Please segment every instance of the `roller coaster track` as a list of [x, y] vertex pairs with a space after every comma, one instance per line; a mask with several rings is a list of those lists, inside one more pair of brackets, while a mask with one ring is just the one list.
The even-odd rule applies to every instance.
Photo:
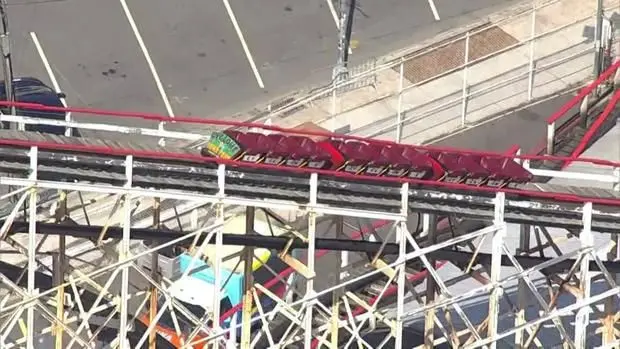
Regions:
[[[317, 197], [316, 211], [328, 213], [333, 211], [331, 207], [348, 210], [351, 214], [368, 216], [367, 211], [374, 210], [379, 215], [396, 216], [404, 193], [402, 180], [386, 178], [351, 176], [333, 171], [319, 171], [314, 177], [305, 169], [289, 170], [261, 164], [248, 166], [220, 160], [218, 165], [211, 159], [187, 152], [164, 150], [146, 150], [136, 145], [114, 142], [10, 131], [0, 131], [0, 172], [12, 173], [12, 178], [6, 177], [0, 179], [0, 183], [10, 185], [35, 185], [45, 189], [49, 182], [66, 182], [67, 189], [76, 189], [83, 185], [92, 190], [113, 193], [130, 191], [143, 192], [154, 187], [162, 198], [183, 195], [210, 202], [228, 201], [232, 204], [251, 202], [258, 204], [266, 199], [277, 201], [285, 200], [292, 208], [306, 205], [313, 189]], [[502, 189], [508, 196], [505, 209], [507, 222], [541, 224], [572, 229], [581, 226], [581, 203], [590, 201], [596, 206], [593, 216], [593, 229], [603, 232], [617, 232], [620, 228], [620, 195], [612, 190], [587, 191], [576, 187], [549, 186], [540, 182], [521, 189]], [[415, 180], [408, 180], [405, 195], [409, 197], [409, 209], [420, 212], [443, 214], [456, 214], [474, 219], [485, 220], [492, 219], [495, 200], [492, 193], [499, 191], [492, 188]], [[545, 156], [523, 156], [522, 160], [569, 161], [565, 158]], [[582, 159], [617, 168], [620, 164]], [[122, 187], [128, 181], [127, 170], [131, 169], [131, 188]], [[37, 174], [36, 180], [29, 178], [33, 172]], [[226, 193], [225, 198], [217, 195], [222, 192]]]
[[[23, 132], [0, 131], [0, 173], [10, 174], [0, 178], [0, 184], [23, 186], [35, 185], [42, 189], [89, 190], [110, 193], [136, 193], [163, 198], [182, 198], [205, 202], [261, 206], [268, 202], [290, 208], [306, 208], [329, 214], [340, 210], [357, 217], [399, 219], [402, 202], [408, 202], [408, 209], [416, 212], [458, 216], [478, 220], [493, 220], [497, 203], [496, 189], [444, 183], [354, 176], [328, 171], [287, 170], [266, 165], [248, 165], [204, 158], [195, 151], [184, 149], [146, 147], [128, 142], [115, 142], [81, 138], [71, 138]], [[507, 196], [504, 205], [506, 222], [537, 224], [572, 229], [581, 228], [583, 216], [582, 203], [593, 202], [592, 229], [602, 232], [616, 233], [620, 227], [620, 197], [613, 190], [594, 190], [545, 184], [541, 181], [518, 189], [501, 189]], [[376, 253], [380, 250], [383, 257], [398, 252], [398, 245], [361, 241], [347, 241], [316, 239], [316, 248]], [[225, 243], [279, 249], [288, 243], [286, 238], [260, 238], [236, 235], [224, 237]], [[558, 172], [530, 167], [529, 163], [563, 162], [576, 160], [550, 156], [521, 156], [514, 158], [539, 177], [562, 175]], [[465, 263], [472, 258], [472, 253], [442, 249], [429, 253], [433, 258]], [[166, 241], [177, 236], [173, 233], [164, 231], [131, 229], [133, 237], [139, 239], [157, 238]], [[98, 235], [102, 227], [72, 227], [70, 234], [86, 238]], [[62, 234], [67, 229], [37, 223], [41, 234]], [[518, 257], [524, 267], [544, 263], [545, 258]], [[578, 160], [618, 169], [620, 164], [589, 159]], [[549, 272], [568, 269], [574, 259], [553, 265]], [[358, 290], [374, 280], [364, 280], [363, 284], [351, 284], [347, 289]], [[616, 175], [597, 177], [611, 183], [619, 182]], [[292, 248], [307, 248], [302, 240], [294, 240]], [[110, 237], [120, 237], [120, 231], [112, 227], [108, 232]], [[27, 227], [14, 223], [12, 232], [24, 231]], [[616, 263], [607, 263], [610, 270], [620, 269]], [[478, 254], [478, 261], [488, 259], [488, 255]], [[461, 153], [483, 153], [452, 150]], [[217, 122], [218, 127], [228, 124]]]

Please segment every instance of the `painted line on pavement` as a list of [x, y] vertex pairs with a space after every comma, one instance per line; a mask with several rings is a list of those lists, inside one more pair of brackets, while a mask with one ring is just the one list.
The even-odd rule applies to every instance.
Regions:
[[145, 58], [154, 80], [161, 97], [166, 109], [167, 114], [170, 118], [174, 118], [174, 114], [169, 100], [160, 78], [152, 60], [148, 50], [141, 35], [139, 31], [136, 23], [133, 17], [127, 4], [126, 0], [119, 0], [122, 7], [125, 15], [130, 25], [134, 35], [143, 54]]
[[[39, 56], [44, 66], [49, 78], [56, 93], [61, 93], [62, 91], [60, 87], [46, 55], [35, 32], [30, 32], [30, 35]], [[71, 122], [71, 112], [67, 112], [65, 115], [65, 122]], [[71, 136], [72, 131], [70, 127], [65, 128], [65, 136]], [[64, 97], [60, 97], [61, 102], [65, 108], [68, 106]]]
[[265, 88], [263, 81], [257, 68], [246, 41], [237, 20], [235, 15], [230, 5], [229, 0], [222, 0], [231, 21], [239, 39], [248, 61], [258, 84], [261, 89]]
[[333, 4], [332, 0], [325, 0], [328, 6], [329, 10], [336, 25], [337, 29], [339, 29], [340, 25], [338, 15]]
[[440, 21], [440, 17], [438, 11], [434, 2], [434, 0], [428, 0], [428, 5], [429, 3], [430, 8], [435, 20], [438, 21]]

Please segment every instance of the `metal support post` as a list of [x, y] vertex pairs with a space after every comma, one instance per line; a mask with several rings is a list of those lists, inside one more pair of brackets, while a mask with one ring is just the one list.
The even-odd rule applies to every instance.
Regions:
[[582, 100], [580, 105], [579, 114], [581, 124], [582, 127], [587, 129], [588, 127], [588, 110], [590, 106], [590, 101], [589, 103], [590, 98], [587, 94]]
[[502, 250], [506, 233], [506, 224], [504, 219], [505, 193], [501, 192], [496, 194], [495, 205], [495, 211], [494, 224], [496, 228], [492, 238], [492, 253], [491, 262], [490, 281], [493, 285], [489, 301], [489, 312], [488, 331], [487, 335], [490, 341], [490, 349], [495, 349], [497, 346], [496, 337], [498, 333], [498, 328], [500, 305], [500, 300], [503, 293], [503, 288], [496, 283], [500, 282]]
[[[27, 276], [27, 292], [29, 296], [34, 297], [36, 296], [35, 284], [35, 275], [37, 267], [36, 262], [36, 255], [37, 205], [37, 187], [30, 189], [29, 204], [29, 217], [28, 244], [27, 251], [28, 255]], [[27, 329], [26, 334], [27, 338], [26, 345], [26, 349], [35, 349], [34, 342], [34, 304], [29, 304], [27, 310]], [[38, 158], [38, 147], [31, 147], [30, 154], [30, 171], [29, 180], [37, 180]]]
[[348, 70], [349, 50], [353, 24], [354, 14], [356, 4], [356, 0], [340, 0], [339, 37], [338, 47], [339, 55], [337, 64], [333, 71], [333, 79], [338, 83], [348, 79]]
[[[528, 289], [527, 282], [521, 277], [518, 282], [518, 311], [515, 317], [515, 327], [518, 328], [527, 322], [526, 314], [525, 314], [530, 296]], [[515, 254], [519, 255], [529, 255], [531, 231], [531, 226], [523, 223], [520, 227], [520, 232], [519, 247]], [[525, 349], [524, 345], [527, 338], [524, 335], [524, 330], [520, 329], [515, 334], [515, 348], [520, 349]]]
[[338, 85], [335, 79], [332, 84], [331, 102], [330, 115], [330, 116], [334, 117], [337, 113], [337, 87]]
[[536, 1], [534, 0], [532, 2], [531, 32], [530, 42], [529, 61], [529, 65], [528, 88], [528, 101], [531, 101], [533, 98], [534, 80], [535, 62], [535, 48], [536, 26]]
[[[8, 21], [7, 4], [7, 0], [0, 0], [0, 14], [2, 25], [0, 36], [0, 48], [3, 58], [2, 62], [3, 66], [6, 100], [11, 102], [14, 101], [14, 93], [12, 81], [13, 81], [13, 72], [10, 46]], [[12, 115], [16, 115], [15, 106], [11, 106], [10, 110]], [[24, 124], [20, 122], [19, 125], [19, 130], [24, 130]]]
[[[296, 298], [296, 294], [294, 293], [298, 291], [299, 284], [299, 280], [301, 276], [296, 273], [291, 273], [286, 280], [287, 288], [289, 288], [291, 291], [286, 294], [284, 301], [287, 303], [293, 303]], [[291, 257], [297, 260], [303, 260], [303, 250], [299, 249], [295, 249], [290, 252]]]
[[[119, 306], [120, 310], [120, 325], [118, 337], [119, 349], [130, 349], [127, 341], [128, 319], [128, 309], [129, 275], [129, 265], [123, 265], [121, 271], [121, 287], [120, 302]], [[122, 239], [120, 245], [119, 258], [119, 262], [126, 261], [129, 257], [130, 251], [129, 249], [130, 245], [131, 219], [132, 209], [131, 211], [132, 196], [129, 194], [125, 194], [123, 211], [123, 228]], [[126, 181], [125, 188], [132, 188], [133, 166], [133, 155], [127, 155], [125, 162], [125, 171]]]
[[554, 122], [547, 125], [547, 139], [546, 154], [549, 155], [553, 155], [554, 151], [555, 135], [555, 122]]
[[[343, 294], [343, 288], [337, 288], [332, 295], [332, 306], [331, 331], [330, 329], [331, 337], [331, 344], [333, 348], [338, 348], [339, 328], [339, 320], [341, 302], [341, 298]], [[339, 216], [336, 222], [336, 239], [345, 239], [344, 228], [344, 221], [343, 217]], [[336, 252], [336, 265], [338, 265], [338, 270], [335, 274], [335, 285], [340, 284], [341, 280], [342, 262], [341, 253]]]
[[[244, 248], [244, 285], [243, 308], [242, 320], [243, 322], [242, 328], [241, 348], [249, 348], [251, 340], [251, 324], [253, 301], [253, 270], [252, 266], [253, 262], [254, 250], [250, 245]], [[246, 235], [254, 235], [255, 209], [256, 208], [248, 206], [246, 209]], [[221, 272], [218, 269], [216, 273]]]
[[[150, 294], [149, 321], [150, 324], [155, 322], [158, 311], [158, 290], [155, 285], [151, 285]], [[158, 266], [159, 259], [159, 255], [156, 251], [151, 254], [151, 276], [155, 282], [159, 283], [160, 281], [159, 264]], [[154, 198], [153, 207], [153, 226], [156, 230], [160, 228], [160, 198]], [[156, 349], [156, 332], [152, 330], [149, 334], [149, 349]], [[156, 244], [153, 241], [152, 247]]]
[[[434, 332], [436, 313], [436, 309], [431, 307], [426, 312], [425, 316], [424, 335], [424, 349], [430, 349], [434, 348]], [[425, 234], [427, 234], [429, 243], [432, 245], [437, 242], [436, 230], [437, 226], [437, 216], [430, 214], [423, 214], [423, 230]], [[425, 305], [428, 306], [434, 302], [436, 290], [436, 283], [434, 278], [428, 272], [426, 279], [426, 300]], [[432, 258], [428, 258], [431, 265], [436, 265], [436, 260]]]
[[401, 61], [399, 69], [399, 82], [398, 91], [397, 114], [397, 120], [396, 129], [395, 142], [399, 143], [401, 142], [403, 125], [402, 114], [402, 101], [403, 97], [404, 77], [404, 58], [401, 58]]
[[[602, 342], [603, 345], [611, 345], [617, 341], [616, 330], [616, 325], [617, 321], [615, 315], [620, 309], [616, 304], [616, 297], [610, 297], [606, 300], [604, 308], [605, 314]], [[607, 261], [618, 261], [620, 257], [620, 245], [619, 247], [620, 240], [618, 234], [610, 234], [611, 246], [607, 254]], [[613, 190], [620, 191], [620, 186], [618, 185], [620, 182], [620, 168], [614, 168], [614, 175], [619, 181], [613, 184]], [[613, 273], [614, 280], [617, 284], [620, 280], [620, 273]]]
[[[586, 203], [583, 208], [583, 228], [579, 236], [582, 253], [583, 254], [580, 263], [580, 267], [579, 284], [581, 291], [577, 298], [577, 302], [584, 301], [590, 298], [591, 278], [589, 270], [589, 266], [591, 259], [591, 249], [593, 246], [593, 238], [591, 229], [592, 223], [592, 203]], [[586, 349], [587, 335], [587, 328], [590, 321], [590, 306], [584, 306], [577, 310], [575, 318], [575, 344], [577, 349]]]
[[[220, 333], [220, 317], [221, 309], [220, 304], [221, 296], [220, 296], [222, 280], [222, 276], [221, 272], [223, 260], [222, 250], [223, 240], [223, 232], [225, 219], [224, 212], [224, 204], [220, 202], [215, 204], [217, 230], [215, 230], [215, 251], [213, 264], [214, 276], [214, 295], [212, 307], [213, 311], [213, 329], [215, 333]], [[217, 195], [220, 200], [225, 198], [225, 188], [226, 168], [224, 164], [219, 164], [217, 169], [218, 185], [218, 191]], [[219, 345], [217, 340], [214, 340], [211, 347], [214, 349], [219, 349]], [[234, 342], [237, 334], [235, 330], [230, 333], [231, 340]], [[233, 319], [238, 317], [233, 315]]]
[[463, 78], [462, 100], [461, 121], [462, 127], [465, 127], [467, 120], [467, 114], [468, 92], [469, 89], [468, 84], [468, 74], [469, 54], [470, 38], [470, 34], [468, 30], [465, 37], [465, 55], [464, 59]]
[[595, 56], [593, 72], [596, 79], [600, 76], [603, 56], [602, 38], [603, 14], [603, 0], [597, 0], [596, 26], [595, 29]]
[[[223, 232], [225, 219], [224, 214], [224, 204], [220, 203], [215, 205], [216, 215], [216, 223], [218, 227], [215, 232], [215, 238], [216, 242], [215, 249], [215, 254], [213, 263], [213, 267], [215, 271], [214, 284], [214, 297], [212, 306], [213, 308], [213, 328], [216, 334], [220, 332], [220, 321], [221, 309], [220, 304], [221, 296], [222, 272], [221, 274], [223, 254], [221, 253], [223, 244]], [[218, 170], [218, 175], [221, 184], [220, 189], [220, 195], [223, 199], [224, 193], [224, 177], [225, 169], [224, 165], [219, 165]], [[231, 331], [230, 336], [232, 342], [236, 342], [237, 331]], [[219, 349], [218, 340], [214, 340], [212, 346], [213, 349]], [[237, 317], [235, 314], [233, 318]]]
[[[305, 305], [306, 307], [304, 321], [304, 348], [310, 348], [313, 338], [312, 334], [313, 324], [312, 320], [313, 316], [314, 299], [311, 298], [315, 295], [314, 286], [314, 276], [312, 276], [306, 280]], [[307, 261], [307, 266], [308, 272], [312, 275], [315, 275], [315, 252], [316, 224], [316, 214], [311, 208], [308, 213], [308, 238]], [[310, 207], [315, 207], [317, 204], [318, 192], [318, 176], [316, 173], [312, 173], [310, 177], [310, 196], [309, 201]]]
[[[616, 314], [620, 309], [616, 303], [617, 297], [610, 297], [605, 300], [604, 309], [605, 316], [602, 321], [603, 325], [602, 340], [602, 345], [611, 345], [617, 341], [618, 339], [616, 335]], [[617, 234], [610, 234], [611, 236], [613, 247], [608, 253], [607, 257], [608, 261], [617, 261], [620, 256], [618, 254], [618, 244], [619, 240]], [[612, 273], [613, 276], [616, 283], [620, 280], [618, 273]]]
[[403, 332], [404, 310], [404, 306], [406, 279], [406, 270], [407, 238], [407, 225], [406, 216], [407, 218], [409, 207], [408, 203], [409, 197], [409, 183], [403, 183], [401, 190], [401, 214], [405, 219], [398, 222], [397, 229], [397, 237], [399, 245], [398, 266], [395, 268], [398, 270], [397, 287], [397, 301], [396, 328], [394, 336], [395, 338], [395, 349], [403, 349]]
[[[54, 254], [53, 265], [54, 285], [56, 286], [60, 285], [64, 282], [66, 253], [66, 237], [63, 235], [58, 236], [59, 247], [58, 248], [58, 253]], [[56, 300], [56, 315], [58, 322], [54, 328], [55, 344], [55, 349], [63, 349], [63, 331], [62, 324], [65, 320], [64, 313], [64, 309], [65, 297], [64, 288], [58, 288]], [[67, 197], [66, 192], [60, 190], [59, 194], [60, 198], [59, 199], [58, 207], [55, 213], [55, 221], [58, 223], [64, 221], [67, 215]]]
[[[56, 317], [59, 319], [57, 323], [53, 328], [53, 332], [55, 339], [55, 349], [62, 349], [62, 340], [63, 332], [61, 324], [63, 320], [64, 316], [64, 288], [60, 287], [57, 292], [56, 303]], [[53, 285], [57, 287], [63, 283], [62, 266], [62, 260], [59, 252], [54, 252], [52, 256]]]
[[347, 270], [342, 270], [344, 268], [348, 265], [349, 265], [349, 251], [341, 251], [340, 254], [340, 265], [341, 269], [339, 276], [340, 274], [340, 279], [344, 279], [348, 277], [349, 275], [349, 271]]

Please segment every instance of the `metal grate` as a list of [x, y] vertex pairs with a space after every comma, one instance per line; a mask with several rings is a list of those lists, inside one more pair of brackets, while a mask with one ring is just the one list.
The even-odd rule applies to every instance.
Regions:
[[[404, 69], [404, 77], [413, 83], [417, 83], [434, 77], [447, 71], [457, 68], [465, 63], [465, 47], [466, 39], [464, 37], [456, 42], [454, 37], [437, 44], [435, 47], [441, 47], [428, 53], [420, 55], [419, 51], [411, 54], [409, 59], [405, 58]], [[496, 26], [492, 26], [479, 32], [480, 28], [474, 29], [477, 33], [470, 36], [469, 47], [469, 62], [499, 51], [518, 42], [515, 38]], [[454, 42], [444, 47], [440, 46], [452, 41]], [[392, 69], [399, 71], [399, 65]]]

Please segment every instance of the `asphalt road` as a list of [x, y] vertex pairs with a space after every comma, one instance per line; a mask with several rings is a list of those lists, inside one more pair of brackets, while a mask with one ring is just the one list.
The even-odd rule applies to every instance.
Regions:
[[[231, 7], [266, 88], [259, 87], [231, 20], [222, 1], [185, 0], [179, 1], [155, 0], [128, 0], [128, 7], [142, 36], [175, 114], [220, 117], [252, 107], [256, 104], [312, 83], [329, 81], [337, 55], [337, 28], [327, 0], [278, 0], [266, 1], [230, 0]], [[67, 93], [69, 105], [166, 113], [166, 108], [119, 0], [9, 0], [9, 25], [13, 44], [15, 76], [34, 76], [50, 81], [29, 33], [35, 32], [61, 87]], [[436, 22], [428, 0], [358, 0], [353, 38], [357, 43], [352, 58], [357, 63], [421, 41], [446, 30], [455, 28], [522, 0], [434, 0], [440, 20]]]

